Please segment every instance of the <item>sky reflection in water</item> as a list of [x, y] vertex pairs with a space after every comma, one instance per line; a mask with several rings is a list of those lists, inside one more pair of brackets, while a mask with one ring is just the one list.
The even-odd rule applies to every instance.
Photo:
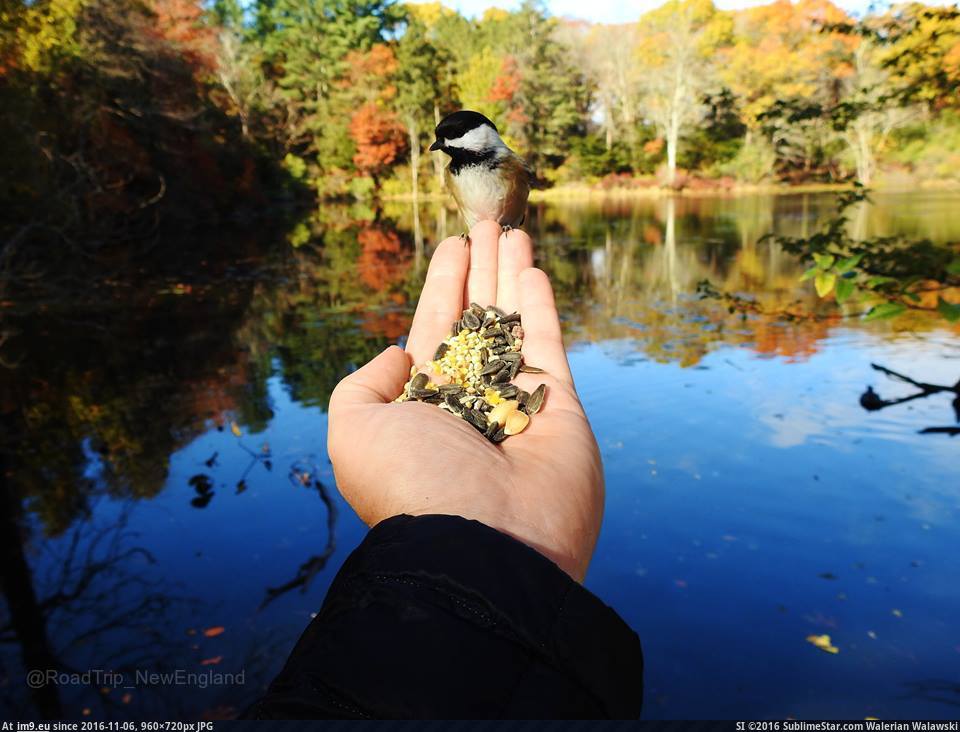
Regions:
[[[540, 263], [554, 279], [576, 379], [603, 453], [607, 482], [607, 516], [587, 584], [639, 631], [646, 652], [647, 717], [955, 717], [960, 709], [960, 555], [960, 494], [956, 440], [917, 430], [954, 424], [949, 396], [939, 395], [867, 414], [857, 400], [868, 383], [886, 398], [911, 392], [869, 368], [873, 361], [928, 382], [953, 384], [960, 375], [959, 332], [917, 317], [875, 326], [837, 317], [786, 324], [769, 317], [740, 318], [693, 294], [699, 280], [753, 295], [771, 309], [797, 300], [816, 308], [812, 289], [796, 282], [802, 267], [759, 235], [810, 231], [831, 207], [827, 195], [540, 206], [530, 221]], [[396, 204], [374, 223], [363, 210], [321, 212], [268, 253], [237, 243], [251, 263], [148, 282], [140, 293], [31, 312], [12, 345], [22, 365], [0, 379], [7, 428], [19, 436], [8, 452], [8, 479], [25, 511], [21, 566], [39, 598], [50, 649], [74, 668], [245, 671], [244, 687], [121, 689], [60, 687], [58, 700], [68, 716], [228, 716], [243, 708], [275, 673], [364, 528], [337, 493], [326, 453], [326, 399], [338, 378], [405, 333], [431, 246], [418, 253], [416, 226], [407, 208]], [[955, 195], [886, 196], [852, 223], [863, 234], [902, 232], [941, 240], [959, 240]], [[23, 690], [19, 651], [38, 646], [35, 627], [4, 650], [3, 705], [8, 712], [31, 717], [36, 703]], [[425, 209], [419, 223], [424, 242], [456, 230], [455, 220]], [[824, 654], [804, 638], [828, 632], [840, 653]], [[76, 588], [86, 572], [92, 581], [70, 601], [55, 602], [57, 588]], [[75, 560], [62, 571], [76, 534]]]

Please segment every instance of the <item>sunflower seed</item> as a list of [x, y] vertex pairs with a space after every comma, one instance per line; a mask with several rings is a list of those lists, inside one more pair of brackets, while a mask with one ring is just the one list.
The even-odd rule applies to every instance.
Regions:
[[410, 381], [410, 392], [413, 393], [413, 391], [425, 389], [429, 381], [429, 375], [421, 372], [415, 375]]
[[527, 401], [525, 406], [528, 414], [533, 415], [537, 413], [541, 409], [545, 396], [546, 384], [540, 384], [531, 394]]
[[481, 322], [477, 315], [469, 309], [463, 311], [462, 324], [467, 328], [471, 330], [476, 330], [480, 328]]
[[481, 332], [481, 335], [485, 338], [494, 338], [500, 336], [502, 336], [502, 332], [499, 327], [488, 327]]
[[501, 443], [505, 439], [507, 435], [503, 428], [499, 428], [493, 436], [489, 438], [493, 443]]
[[517, 401], [521, 408], [524, 408], [529, 400], [530, 394], [522, 389], [518, 389], [516, 397]]
[[488, 312], [493, 312], [500, 320], [508, 315], [502, 310], [498, 307], [494, 305], [490, 305], [487, 309]]
[[444, 404], [450, 408], [450, 410], [459, 415], [463, 412], [464, 407], [460, 403], [458, 399], [453, 395], [447, 395], [444, 400]]
[[519, 388], [513, 384], [506, 384], [504, 385], [496, 385], [494, 387], [503, 399], [508, 399], [515, 398], [519, 393]]
[[474, 427], [485, 434], [488, 425], [486, 417], [480, 412], [471, 409], [469, 410], [464, 410], [463, 415], [464, 419]]
[[433, 360], [437, 361], [441, 360], [448, 350], [449, 348], [448, 344], [444, 343], [441, 343], [435, 352]]
[[521, 364], [519, 361], [515, 361], [511, 364], [509, 373], [510, 373], [509, 379], [512, 380], [516, 377], [519, 371]]
[[520, 372], [523, 373], [540, 374], [547, 372], [543, 369], [533, 366], [527, 364], [523, 364], [520, 369]]
[[520, 314], [518, 312], [514, 312], [500, 318], [500, 323], [505, 324], [519, 322], [521, 318]]
[[491, 421], [487, 427], [484, 436], [488, 439], [492, 440], [493, 436], [501, 429], [500, 425], [495, 421]]
[[488, 328], [496, 323], [497, 321], [496, 315], [492, 313], [486, 313], [483, 319], [482, 326], [484, 329]]
[[451, 327], [451, 336], [456, 337], [460, 332], [461, 328], [461, 324], [459, 320], [453, 323]]
[[486, 312], [485, 308], [474, 302], [471, 302], [469, 305], [470, 310], [474, 312], [474, 314], [478, 316], [478, 318], [483, 318]]
[[491, 382], [493, 384], [500, 384], [508, 382], [512, 378], [511, 373], [513, 368], [505, 368], [492, 377]]
[[518, 353], [514, 352], [506, 352], [500, 356], [501, 360], [511, 362], [518, 362], [522, 360], [522, 355]]
[[481, 370], [481, 376], [492, 375], [497, 373], [504, 369], [506, 365], [505, 361], [498, 359], [489, 361]]
[[458, 384], [443, 384], [438, 386], [438, 390], [441, 394], [448, 395], [459, 395], [464, 391], [463, 387]]
[[418, 400], [426, 400], [439, 395], [439, 391], [432, 389], [411, 389], [411, 396]]

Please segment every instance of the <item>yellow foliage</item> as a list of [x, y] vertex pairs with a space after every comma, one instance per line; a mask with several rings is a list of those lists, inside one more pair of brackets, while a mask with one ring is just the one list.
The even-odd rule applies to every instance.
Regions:
[[22, 23], [17, 32], [17, 44], [19, 48], [18, 66], [33, 72], [51, 72], [63, 58], [76, 55], [79, 50], [75, 37], [77, 18], [83, 8], [84, 0], [47, 0], [33, 5], [26, 10]]
[[434, 27], [442, 18], [455, 15], [456, 11], [446, 7], [439, 2], [425, 2], [423, 3], [404, 3], [404, 7], [407, 9], [411, 16], [418, 20], [429, 29]]
[[811, 98], [832, 79], [839, 78], [849, 73], [848, 57], [856, 40], [842, 34], [821, 32], [820, 23], [837, 23], [849, 20], [848, 16], [829, 0], [801, 0], [795, 4], [787, 0], [778, 0], [774, 3], [739, 11], [733, 18], [733, 44], [721, 53], [720, 72], [724, 82], [743, 100], [744, 123], [755, 128], [758, 118], [778, 99]]
[[807, 636], [806, 640], [816, 647], [825, 652], [833, 654], [839, 653], [839, 649], [832, 644], [830, 635], [825, 634], [823, 635], [811, 635]]

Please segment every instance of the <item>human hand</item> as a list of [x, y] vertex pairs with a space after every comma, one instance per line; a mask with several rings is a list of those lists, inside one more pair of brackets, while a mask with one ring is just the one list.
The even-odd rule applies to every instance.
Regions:
[[[339, 383], [330, 400], [328, 448], [340, 492], [369, 526], [396, 515], [450, 514], [476, 520], [508, 534], [538, 550], [578, 581], [583, 581], [599, 532], [603, 509], [603, 473], [597, 443], [578, 398], [567, 361], [551, 285], [545, 273], [533, 267], [532, 241], [519, 229], [503, 235], [495, 222], [483, 221], [470, 232], [470, 247], [454, 236], [440, 243], [431, 260], [405, 351], [394, 345]], [[521, 314], [524, 333], [522, 352], [525, 362], [546, 370], [544, 374], [519, 373], [513, 383], [530, 392], [541, 382], [547, 385], [546, 400], [523, 433], [494, 445], [465, 421], [432, 405], [419, 402], [393, 403], [409, 377], [411, 364], [426, 363], [470, 301]]]

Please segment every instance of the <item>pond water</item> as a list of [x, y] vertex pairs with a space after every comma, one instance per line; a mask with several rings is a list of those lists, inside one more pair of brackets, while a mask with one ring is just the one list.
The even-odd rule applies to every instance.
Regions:
[[[960, 441], [924, 428], [956, 426], [951, 397], [940, 394], [869, 413], [858, 402], [868, 384], [889, 400], [915, 391], [871, 368], [875, 363], [925, 382], [952, 385], [960, 376], [960, 329], [918, 316], [871, 324], [818, 305], [810, 283], [797, 282], [803, 266], [761, 235], [810, 233], [833, 209], [829, 194], [540, 204], [530, 212], [538, 262], [553, 277], [575, 377], [603, 453], [608, 491], [603, 531], [585, 584], [634, 626], [645, 645], [647, 718], [956, 718], [960, 708]], [[8, 567], [0, 651], [0, 701], [6, 716], [221, 718], [235, 715], [263, 690], [320, 604], [333, 575], [366, 530], [338, 494], [325, 450], [327, 398], [339, 378], [406, 333], [433, 242], [459, 229], [452, 211], [393, 203], [382, 211], [330, 207], [283, 231], [250, 230], [167, 243], [162, 264], [132, 257], [119, 272], [75, 285], [67, 298], [49, 289], [0, 302], [0, 397], [4, 562]], [[959, 194], [880, 195], [850, 221], [861, 236], [899, 232], [940, 242], [960, 240]], [[765, 314], [803, 306], [824, 316], [787, 321], [774, 314], [739, 315], [694, 293], [702, 280], [755, 298]], [[30, 667], [90, 673], [32, 693], [23, 682]], [[827, 633], [839, 652], [827, 654], [805, 639]], [[186, 685], [144, 673], [202, 674]], [[228, 684], [214, 674], [242, 674]]]

